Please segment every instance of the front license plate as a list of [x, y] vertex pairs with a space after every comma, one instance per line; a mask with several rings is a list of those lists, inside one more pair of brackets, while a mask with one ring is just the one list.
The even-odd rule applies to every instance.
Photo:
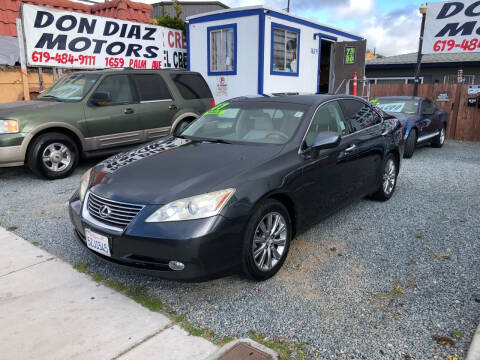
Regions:
[[87, 228], [85, 231], [87, 247], [93, 250], [106, 256], [111, 256], [108, 237], [98, 234], [94, 232]]

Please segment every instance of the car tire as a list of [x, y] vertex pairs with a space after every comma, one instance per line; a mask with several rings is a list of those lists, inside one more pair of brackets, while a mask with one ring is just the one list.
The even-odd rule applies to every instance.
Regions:
[[443, 124], [442, 127], [438, 136], [437, 135], [433, 141], [432, 140], [431, 146], [435, 148], [440, 148], [444, 145], [446, 134], [445, 124], [444, 126]]
[[[268, 199], [259, 205], [250, 219], [245, 231], [242, 255], [242, 265], [244, 274], [249, 278], [258, 281], [263, 281], [275, 275], [282, 266], [288, 254], [292, 233], [292, 226], [290, 217], [288, 211], [282, 203], [272, 199]], [[266, 234], [273, 230], [273, 236]]]
[[74, 140], [67, 136], [61, 133], [52, 132], [41, 135], [34, 139], [28, 150], [27, 157], [27, 163], [30, 169], [37, 175], [50, 180], [63, 178], [69, 176], [77, 166], [79, 158], [79, 152], [78, 147]]
[[389, 200], [392, 196], [394, 192], [396, 186], [398, 173], [398, 162], [395, 156], [391, 153], [387, 155], [387, 156], [382, 169], [381, 179], [381, 183], [379, 188], [376, 193], [374, 193], [372, 197], [377, 200], [381, 201], [385, 201]]
[[417, 141], [417, 132], [415, 129], [411, 129], [406, 141], [404, 153], [404, 158], [411, 158], [415, 150], [416, 145]]
[[192, 122], [189, 120], [181, 120], [176, 126], [173, 131], [173, 135], [176, 136], [180, 135], [190, 124]]

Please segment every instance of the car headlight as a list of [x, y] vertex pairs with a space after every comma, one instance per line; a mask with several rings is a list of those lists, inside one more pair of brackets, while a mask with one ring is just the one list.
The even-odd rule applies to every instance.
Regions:
[[218, 215], [222, 209], [233, 195], [235, 193], [235, 189], [230, 188], [223, 190], [217, 191], [174, 201], [161, 207], [145, 220], [147, 222], [161, 222], [189, 220], [204, 218]]
[[14, 133], [18, 133], [19, 132], [18, 121], [16, 120], [0, 120], [0, 134]]
[[90, 176], [92, 169], [92, 168], [88, 170], [82, 175], [82, 176], [79, 189], [79, 197], [81, 202], [83, 202], [84, 199], [87, 191], [90, 180]]

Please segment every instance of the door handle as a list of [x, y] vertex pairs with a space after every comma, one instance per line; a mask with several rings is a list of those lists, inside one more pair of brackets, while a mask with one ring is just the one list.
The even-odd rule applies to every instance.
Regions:
[[134, 112], [135, 111], [131, 108], [126, 108], [125, 110], [124, 108], [124, 113], [127, 114], [133, 114]]
[[174, 104], [171, 105], [167, 108], [170, 110], [177, 110], [178, 109], [176, 105]]
[[344, 150], [344, 152], [349, 152], [353, 151], [356, 147], [355, 143], [354, 145], [353, 143], [352, 145]]

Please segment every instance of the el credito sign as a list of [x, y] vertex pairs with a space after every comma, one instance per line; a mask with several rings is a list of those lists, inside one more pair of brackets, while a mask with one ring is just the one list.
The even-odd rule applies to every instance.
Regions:
[[95, 68], [128, 67], [144, 69], [177, 68], [187, 68], [186, 41], [182, 31], [163, 27], [103, 17], [65, 11], [26, 4], [22, 4], [22, 23], [24, 35], [27, 64], [31, 66], [65, 67], [72, 68]]
[[465, 0], [461, 1], [428, 3], [426, 16], [424, 40], [422, 50], [422, 54], [449, 53], [480, 52], [480, 1], [470, 0]]

